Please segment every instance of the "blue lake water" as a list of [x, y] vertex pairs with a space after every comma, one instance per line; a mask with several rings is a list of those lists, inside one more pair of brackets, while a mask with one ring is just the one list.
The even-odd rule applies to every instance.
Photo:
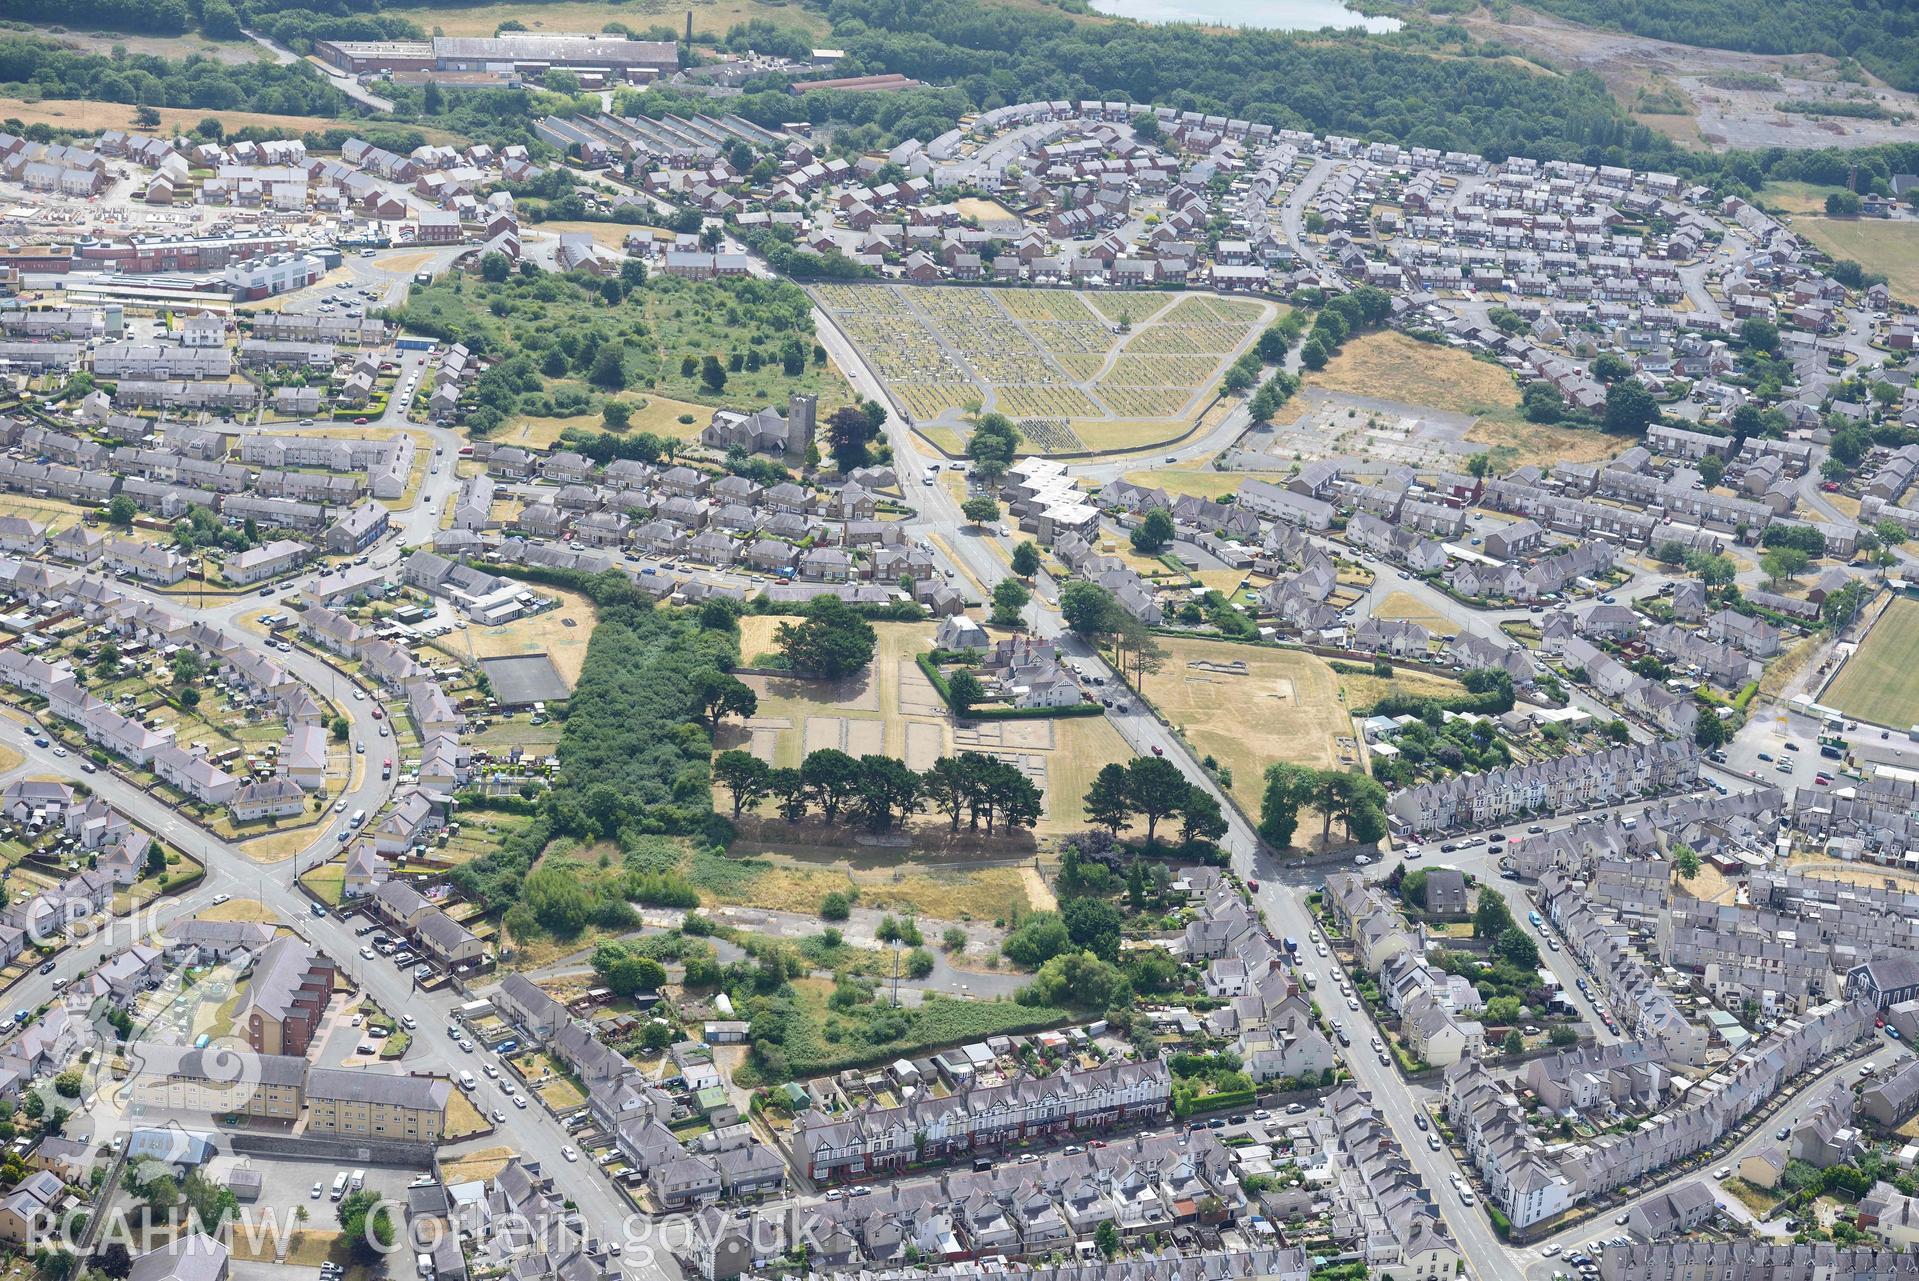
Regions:
[[1346, 8], [1340, 0], [1091, 0], [1091, 8], [1100, 13], [1154, 24], [1183, 23], [1276, 30], [1315, 31], [1328, 27], [1384, 32], [1399, 30], [1401, 21], [1387, 17], [1370, 17]]

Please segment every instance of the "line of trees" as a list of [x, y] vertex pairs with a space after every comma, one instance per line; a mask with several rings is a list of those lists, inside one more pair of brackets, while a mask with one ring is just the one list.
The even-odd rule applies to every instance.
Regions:
[[1321, 844], [1328, 840], [1334, 820], [1340, 823], [1350, 843], [1366, 843], [1382, 839], [1388, 831], [1385, 808], [1387, 795], [1382, 784], [1367, 775], [1343, 769], [1316, 769], [1289, 762], [1277, 762], [1267, 768], [1259, 829], [1261, 837], [1279, 849], [1292, 845], [1303, 807], [1316, 809], [1322, 817]]
[[[0, 40], [0, 96], [84, 100], [208, 110], [241, 110], [321, 117], [346, 116], [353, 112], [350, 101], [304, 60], [282, 66], [267, 62], [227, 63], [200, 55], [178, 60], [123, 51], [117, 56], [83, 53], [41, 39], [13, 38]], [[69, 20], [70, 6], [49, 4], [63, 22]], [[164, 11], [165, 4], [138, 6], [142, 10]], [[210, 0], [211, 4], [226, 9], [225, 0]], [[27, 16], [10, 9], [7, 16]]]
[[914, 814], [930, 811], [947, 816], [950, 831], [957, 833], [963, 820], [972, 831], [1015, 831], [1036, 825], [1041, 813], [1041, 793], [1019, 767], [974, 751], [938, 758], [927, 771], [915, 771], [896, 758], [875, 753], [854, 757], [840, 749], [826, 748], [810, 752], [798, 767], [774, 767], [743, 750], [724, 751], [714, 760], [713, 775], [731, 794], [733, 818], [769, 799], [786, 821], [800, 821], [815, 810], [828, 825], [858, 823], [876, 831], [888, 830]]
[[1392, 296], [1387, 291], [1373, 286], [1362, 286], [1324, 302], [1300, 350], [1301, 364], [1310, 371], [1323, 368], [1348, 337], [1382, 325], [1391, 316]]
[[1203, 787], [1190, 783], [1182, 771], [1171, 761], [1156, 756], [1140, 756], [1126, 764], [1110, 763], [1101, 768], [1083, 799], [1088, 820], [1116, 835], [1137, 820], [1144, 820], [1148, 845], [1156, 842], [1159, 822], [1175, 817], [1179, 820], [1181, 843], [1214, 842], [1226, 833], [1227, 823], [1216, 798]]

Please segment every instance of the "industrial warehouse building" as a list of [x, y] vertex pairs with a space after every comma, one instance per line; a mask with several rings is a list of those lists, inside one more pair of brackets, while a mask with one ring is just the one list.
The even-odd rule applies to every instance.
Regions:
[[436, 37], [426, 41], [316, 41], [315, 52], [330, 64], [353, 74], [396, 72], [486, 73], [533, 79], [554, 68], [576, 72], [586, 80], [647, 82], [679, 69], [678, 45], [669, 41], [639, 41], [611, 35], [517, 33], [499, 37]]

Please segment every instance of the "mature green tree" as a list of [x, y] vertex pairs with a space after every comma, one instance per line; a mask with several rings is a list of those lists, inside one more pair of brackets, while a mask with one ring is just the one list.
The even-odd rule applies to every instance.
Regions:
[[1071, 948], [1071, 939], [1064, 921], [1058, 913], [1041, 911], [1030, 914], [1006, 937], [1001, 950], [1008, 960], [1024, 969], [1034, 969]]
[[946, 814], [949, 818], [949, 830], [956, 833], [974, 787], [974, 777], [965, 764], [958, 757], [944, 756], [937, 759], [922, 776], [921, 791], [924, 798], [935, 811]]
[[1671, 849], [1672, 863], [1675, 874], [1681, 881], [1689, 881], [1695, 878], [1701, 869], [1701, 861], [1698, 854], [1688, 845], [1682, 842], [1676, 842]]
[[1182, 843], [1189, 845], [1199, 842], [1216, 842], [1227, 833], [1228, 825], [1218, 800], [1204, 787], [1192, 784], [1179, 812]]
[[1061, 1006], [1090, 1011], [1107, 1011], [1128, 1006], [1133, 1002], [1133, 989], [1122, 971], [1087, 952], [1067, 951], [1045, 962], [1030, 985], [1015, 997], [1023, 1005]]
[[1603, 352], [1594, 360], [1591, 369], [1593, 377], [1602, 383], [1610, 385], [1630, 376], [1633, 372], [1631, 364], [1623, 357], [1613, 352]]
[[1659, 420], [1660, 410], [1650, 391], [1636, 380], [1622, 380], [1609, 388], [1604, 413], [1604, 425], [1607, 432], [1642, 436], [1648, 427]]
[[1761, 556], [1761, 565], [1774, 587], [1794, 578], [1806, 569], [1809, 563], [1809, 558], [1806, 553], [1794, 547], [1781, 546], [1765, 550]]
[[1013, 551], [1011, 561], [1013, 571], [1022, 577], [1031, 578], [1041, 567], [1041, 556], [1037, 546], [1031, 539], [1021, 542]]
[[381, 1194], [371, 1188], [349, 1194], [339, 1203], [337, 1214], [343, 1236], [354, 1259], [364, 1264], [371, 1264], [386, 1257], [391, 1251], [398, 1234], [390, 1202], [385, 1201]]
[[822, 815], [829, 824], [837, 822], [840, 812], [859, 792], [862, 771], [859, 762], [843, 751], [833, 748], [822, 748], [809, 753], [802, 762], [800, 772], [810, 797], [820, 805]]
[[793, 670], [827, 679], [840, 679], [869, 665], [878, 639], [870, 622], [852, 606], [834, 596], [822, 596], [809, 603], [802, 621], [780, 623], [775, 632], [775, 643]]
[[990, 412], [980, 416], [967, 443], [967, 455], [974, 465], [975, 474], [989, 484], [995, 483], [1011, 465], [1022, 437], [1019, 429], [1003, 415]]
[[868, 445], [878, 434], [878, 430], [865, 410], [858, 406], [843, 406], [829, 415], [826, 422], [828, 450], [843, 474], [869, 463]]
[[1538, 947], [1532, 936], [1514, 925], [1501, 932], [1494, 944], [1494, 952], [1500, 959], [1524, 970], [1531, 971], [1537, 969], [1539, 962]]
[[1772, 321], [1760, 316], [1751, 316], [1742, 321], [1740, 328], [1741, 341], [1750, 349], [1764, 353], [1774, 352], [1778, 347], [1780, 336], [1778, 326]]
[[588, 380], [595, 386], [610, 390], [618, 390], [626, 387], [625, 352], [624, 347], [616, 342], [601, 345], [594, 357]]
[[1148, 845], [1154, 844], [1157, 824], [1161, 819], [1178, 812], [1188, 799], [1190, 788], [1185, 776], [1173, 762], [1160, 757], [1144, 756], [1135, 758], [1127, 768], [1127, 790], [1132, 806], [1146, 820]]
[[732, 816], [736, 820], [744, 809], [755, 807], [770, 793], [772, 768], [750, 752], [735, 749], [723, 752], [715, 759], [713, 770], [715, 780], [728, 789], [732, 799]]
[[1068, 627], [1084, 639], [1096, 641], [1116, 630], [1123, 612], [1110, 591], [1097, 583], [1076, 579], [1064, 584], [1059, 597], [1061, 614]]
[[979, 494], [967, 498], [962, 504], [962, 511], [968, 521], [976, 527], [997, 521], [1002, 513], [999, 504], [991, 495]]
[[709, 733], [717, 733], [721, 721], [730, 715], [749, 719], [757, 714], [757, 692], [727, 672], [709, 671], [702, 676], [695, 697], [694, 712], [707, 726]]
[[1489, 886], [1482, 886], [1478, 893], [1473, 920], [1473, 937], [1480, 939], [1497, 939], [1503, 931], [1513, 926], [1515, 922], [1503, 896]]
[[592, 961], [593, 969], [603, 983], [617, 995], [627, 997], [643, 992], [657, 991], [667, 983], [667, 971], [660, 963], [636, 951], [626, 941], [608, 940], [596, 946]]
[[1022, 611], [1031, 598], [1031, 593], [1017, 578], [1009, 577], [1000, 580], [995, 586], [992, 593], [991, 622], [1002, 627], [1015, 627], [1020, 624]]
[[1089, 897], [1070, 898], [1062, 907], [1061, 915], [1073, 946], [1090, 952], [1104, 961], [1115, 962], [1119, 953], [1123, 920], [1118, 909], [1104, 899]]
[[1134, 810], [1127, 766], [1114, 762], [1104, 765], [1099, 771], [1085, 796], [1083, 804], [1089, 821], [1098, 826], [1105, 827], [1116, 835], [1130, 823]]
[[985, 698], [986, 690], [979, 678], [970, 670], [960, 669], [949, 678], [947, 684], [949, 702], [955, 713], [963, 716], [975, 705]]
[[1006, 831], [1035, 827], [1042, 813], [1042, 796], [1036, 784], [1018, 766], [991, 758], [985, 758], [982, 790], [988, 806], [989, 829], [995, 817]]
[[1277, 762], [1267, 768], [1261, 808], [1260, 836], [1270, 844], [1281, 849], [1290, 847], [1296, 834], [1300, 809], [1312, 800], [1315, 786], [1315, 770], [1288, 762]]
[[1173, 540], [1176, 532], [1171, 516], [1164, 508], [1156, 507], [1148, 510], [1130, 533], [1131, 544], [1135, 550], [1143, 554], [1157, 553]]
[[901, 760], [881, 754], [867, 754], [859, 758], [860, 774], [857, 791], [857, 803], [862, 815], [874, 831], [890, 830], [897, 820], [902, 820], [924, 807], [920, 792], [921, 777]]

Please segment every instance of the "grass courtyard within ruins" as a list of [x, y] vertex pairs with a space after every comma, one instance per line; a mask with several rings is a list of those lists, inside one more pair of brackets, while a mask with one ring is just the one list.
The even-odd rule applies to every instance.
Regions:
[[[1005, 759], [1023, 769], [1043, 793], [1044, 811], [1036, 832], [1043, 837], [1084, 827], [1082, 797], [1102, 764], [1131, 757], [1115, 729], [1102, 717], [956, 722], [915, 662], [915, 655], [933, 648], [934, 623], [877, 623], [878, 644], [871, 666], [855, 677], [833, 682], [761, 674], [741, 677], [758, 693], [758, 713], [745, 723], [724, 726], [716, 747], [747, 749], [774, 766], [797, 766], [808, 752], [833, 747], [853, 755], [882, 754], [899, 759], [915, 770], [926, 770], [941, 756], [973, 750]], [[741, 655], [749, 665], [773, 651], [778, 617], [748, 616], [742, 619]]]

